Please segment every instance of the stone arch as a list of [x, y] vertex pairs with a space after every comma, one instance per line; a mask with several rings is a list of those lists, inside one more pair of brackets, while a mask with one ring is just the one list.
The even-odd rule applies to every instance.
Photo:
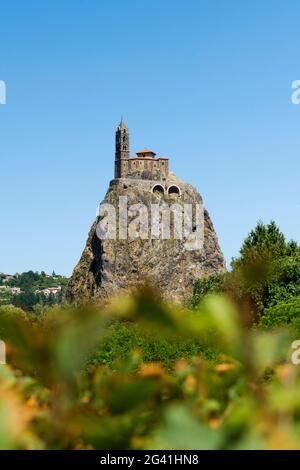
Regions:
[[159, 194], [163, 195], [165, 192], [165, 190], [163, 186], [159, 184], [157, 184], [152, 187], [152, 193], [155, 194]]
[[172, 185], [168, 187], [168, 193], [169, 195], [174, 194], [176, 194], [180, 196], [181, 194], [180, 188], [176, 185]]

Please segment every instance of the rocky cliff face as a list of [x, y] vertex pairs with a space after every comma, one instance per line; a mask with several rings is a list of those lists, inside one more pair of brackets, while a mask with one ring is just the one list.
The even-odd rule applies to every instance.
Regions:
[[[116, 210], [117, 223], [116, 239], [103, 239], [99, 234], [99, 220], [103, 222], [102, 217], [98, 217], [91, 228], [86, 245], [79, 262], [75, 268], [69, 283], [66, 296], [68, 301], [79, 300], [96, 302], [106, 300], [120, 292], [135, 289], [146, 282], [156, 286], [165, 298], [175, 301], [183, 301], [191, 296], [195, 280], [212, 273], [225, 271], [224, 259], [218, 243], [217, 237], [208, 213], [204, 208], [202, 230], [204, 246], [193, 248], [184, 233], [182, 239], [174, 238], [175, 218], [171, 214], [170, 239], [166, 239], [151, 237], [150, 225], [151, 220], [151, 210], [153, 206], [166, 207], [176, 204], [174, 214], [183, 212], [184, 204], [202, 205], [202, 198], [193, 186], [179, 181], [174, 175], [170, 174], [167, 181], [162, 184], [166, 189], [172, 185], [176, 185], [180, 190], [180, 194], [165, 194], [161, 192], [152, 192], [155, 183], [151, 181], [140, 181], [129, 179], [113, 180], [103, 202], [111, 204]], [[137, 203], [136, 210], [144, 206], [149, 212], [149, 219], [148, 237], [144, 239], [133, 237], [120, 240], [118, 226], [120, 218], [125, 216], [118, 211], [120, 198], [126, 196], [128, 208]], [[191, 223], [192, 231], [196, 231], [196, 220], [194, 212]], [[133, 219], [134, 212], [129, 212], [128, 223]], [[189, 238], [193, 239], [193, 232]]]

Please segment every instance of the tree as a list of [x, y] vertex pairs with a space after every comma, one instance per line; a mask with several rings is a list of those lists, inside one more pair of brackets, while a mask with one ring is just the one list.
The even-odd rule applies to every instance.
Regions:
[[213, 274], [209, 276], [198, 280], [197, 280], [194, 286], [193, 295], [191, 302], [191, 308], [195, 307], [200, 304], [207, 294], [212, 293], [218, 293], [223, 291], [224, 287], [224, 274]]
[[265, 225], [260, 221], [255, 228], [246, 238], [240, 250], [240, 257], [233, 260], [231, 264], [233, 269], [251, 262], [263, 259], [266, 261], [281, 258], [285, 256], [292, 256], [300, 253], [300, 249], [295, 241], [286, 242], [284, 235], [273, 220], [269, 224]]
[[286, 325], [290, 325], [294, 327], [299, 335], [300, 329], [300, 296], [298, 297], [294, 297], [286, 302], [280, 302], [276, 305], [266, 309], [260, 323], [264, 327], [269, 328], [281, 326]]
[[257, 314], [263, 314], [264, 309], [289, 298], [294, 295], [300, 295], [300, 250], [296, 242], [293, 241], [287, 242], [283, 234], [273, 220], [269, 224], [265, 225], [260, 221], [245, 240], [240, 251], [240, 256], [232, 261], [232, 274], [242, 295], [247, 297], [255, 308]]
[[14, 296], [14, 298], [13, 305], [27, 311], [32, 311], [34, 306], [37, 302], [38, 300], [35, 294], [26, 292], [19, 295]]
[[280, 302], [289, 302], [292, 298], [300, 296], [300, 248], [295, 241], [287, 242], [283, 234], [273, 221], [266, 225], [260, 221], [246, 238], [240, 250], [240, 256], [232, 261], [232, 271], [223, 275], [213, 275], [197, 281], [195, 285], [193, 297], [191, 301], [192, 308], [197, 306], [208, 293], [224, 291], [239, 304], [247, 303], [249, 309], [252, 314], [252, 322], [264, 314], [265, 309], [276, 305]]

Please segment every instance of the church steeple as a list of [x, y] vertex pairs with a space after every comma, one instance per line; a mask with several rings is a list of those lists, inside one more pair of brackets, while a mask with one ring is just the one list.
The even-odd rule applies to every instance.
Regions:
[[125, 162], [129, 157], [130, 150], [129, 137], [129, 132], [122, 117], [120, 123], [117, 128], [116, 133], [115, 156], [115, 178], [120, 178], [123, 176], [122, 173], [123, 168], [128, 168]]
[[121, 129], [125, 129], [124, 128], [126, 129], [126, 126], [123, 120], [123, 116], [122, 115], [121, 120], [119, 126], [117, 126]]

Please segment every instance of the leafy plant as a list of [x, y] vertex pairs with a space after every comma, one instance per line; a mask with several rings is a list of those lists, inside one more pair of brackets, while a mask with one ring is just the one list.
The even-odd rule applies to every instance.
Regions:
[[[7, 366], [0, 366], [0, 448], [11, 449], [199, 449], [299, 448], [300, 373], [289, 361], [288, 355], [291, 339], [288, 331], [270, 332], [246, 328], [242, 319], [244, 313], [227, 297], [216, 295], [209, 297], [194, 311], [163, 303], [152, 290], [147, 289], [128, 299], [120, 299], [105, 308], [93, 307], [74, 308], [69, 306], [49, 308], [36, 316], [2, 307], [0, 313], [0, 332], [7, 345]], [[197, 349], [185, 349], [185, 345], [198, 343], [215, 351], [214, 361]], [[173, 355], [166, 348], [167, 341], [181, 346], [181, 351]], [[159, 337], [157, 351], [150, 350]]]

